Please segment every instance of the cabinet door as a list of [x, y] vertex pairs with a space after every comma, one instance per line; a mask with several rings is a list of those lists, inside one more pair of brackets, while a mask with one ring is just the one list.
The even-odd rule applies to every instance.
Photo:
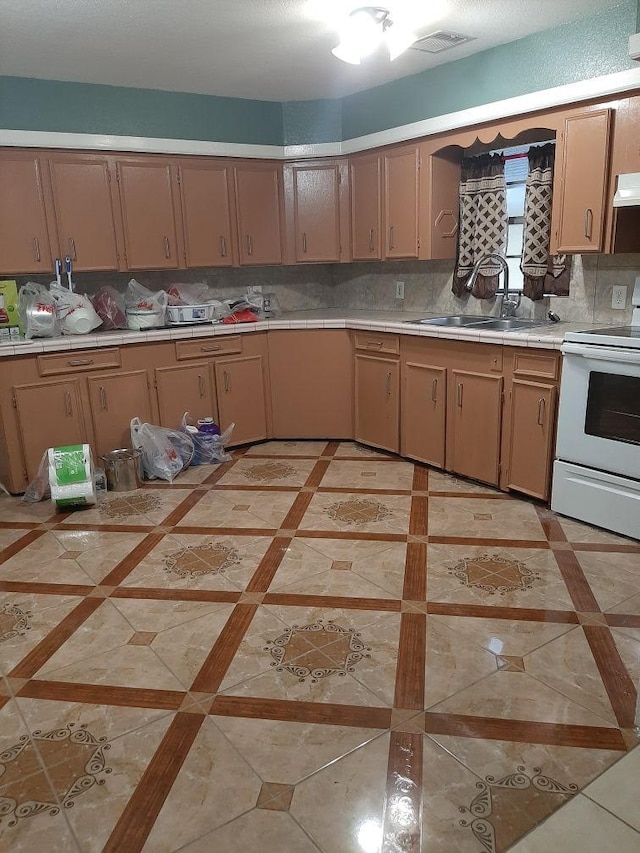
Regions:
[[399, 450], [399, 362], [374, 356], [355, 354], [355, 390], [356, 394], [355, 415], [355, 437], [357, 441], [395, 452]]
[[0, 156], [0, 268], [2, 275], [25, 273], [46, 273], [52, 271], [52, 262], [43, 194], [40, 159], [34, 155], [15, 152], [2, 152]]
[[263, 164], [251, 163], [235, 167], [235, 179], [240, 265], [278, 264], [282, 262], [281, 224], [280, 207], [280, 167], [276, 164]]
[[292, 166], [294, 202], [295, 255], [297, 262], [328, 262], [340, 260], [340, 173], [337, 165]]
[[453, 370], [451, 374], [452, 384], [449, 394], [449, 406], [452, 410], [452, 471], [496, 486], [499, 481], [499, 461], [501, 430], [502, 377]]
[[106, 158], [78, 156], [56, 156], [49, 161], [59, 253], [61, 257], [67, 255], [72, 256], [74, 268], [78, 270], [118, 270], [118, 259], [114, 214], [112, 202], [108, 164]]
[[381, 194], [382, 162], [379, 155], [369, 155], [362, 157], [354, 157], [350, 161], [351, 213], [352, 251], [353, 260], [378, 260], [382, 259], [381, 236], [381, 223], [382, 215]]
[[193, 421], [211, 416], [217, 421], [217, 414], [212, 384], [212, 377], [209, 363], [203, 363], [183, 366], [155, 368], [155, 383], [157, 390], [161, 425], [173, 429], [179, 428], [184, 412], [188, 412]]
[[148, 378], [145, 369], [99, 377], [92, 377], [88, 379], [90, 405], [96, 445], [94, 451], [97, 456], [113, 450], [131, 446], [130, 429], [131, 418], [138, 417], [144, 422], [151, 422], [151, 407]]
[[87, 441], [77, 379], [56, 382], [17, 386], [13, 390], [27, 476], [29, 482], [35, 477], [43, 454], [48, 448], [84, 443]]
[[387, 152], [384, 156], [385, 191], [384, 198], [386, 235], [385, 242], [385, 258], [417, 258], [419, 253], [418, 206], [419, 164], [419, 149], [418, 145]]
[[445, 422], [446, 400], [446, 368], [411, 362], [407, 362], [402, 366], [403, 380], [401, 430], [401, 451], [402, 455], [442, 468], [445, 463]]
[[511, 437], [509, 455], [508, 488], [517, 490], [547, 501], [549, 495], [551, 460], [553, 447], [556, 399], [556, 386], [519, 380], [514, 380], [512, 388], [511, 413]]
[[557, 245], [555, 251], [565, 253], [599, 252], [602, 247], [605, 204], [608, 171], [611, 110], [605, 109], [565, 119], [561, 172], [554, 182], [554, 190], [560, 180], [560, 191], [557, 195], [560, 205], [557, 233]]
[[265, 405], [263, 356], [251, 356], [216, 360], [215, 371], [221, 430], [225, 430], [231, 422], [235, 424], [230, 444], [237, 445], [267, 438], [266, 405]]
[[184, 233], [185, 261], [187, 267], [223, 267], [232, 266], [234, 261], [231, 222], [231, 186], [229, 166], [222, 164], [182, 163], [179, 167], [179, 183]]
[[149, 269], [176, 268], [178, 264], [176, 229], [171, 169], [168, 163], [141, 160], [137, 161], [118, 161], [117, 168], [128, 269]]

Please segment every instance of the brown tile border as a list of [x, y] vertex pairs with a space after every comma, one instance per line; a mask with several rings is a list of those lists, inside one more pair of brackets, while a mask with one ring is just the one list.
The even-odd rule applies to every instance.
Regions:
[[21, 581], [0, 581], [0, 591], [9, 592], [49, 595], [66, 596], [73, 595], [82, 596], [90, 594], [95, 587], [91, 585], [61, 584]]
[[637, 698], [637, 690], [621, 658], [610, 631], [608, 627], [597, 625], [588, 625], [584, 624], [582, 629], [588, 642], [606, 691], [620, 727], [625, 728], [632, 728], [634, 724], [635, 713]]
[[41, 525], [46, 522], [36, 521], [32, 522], [14, 521], [0, 521], [0, 530], [12, 529], [15, 530], [23, 530], [28, 531], [41, 529], [46, 533], [46, 529], [41, 527]]
[[211, 715], [293, 722], [300, 722], [377, 729], [388, 729], [391, 723], [391, 709], [380, 707], [372, 707], [298, 701], [239, 697], [220, 695], [215, 698], [209, 711]]
[[226, 475], [233, 467], [237, 461], [245, 456], [246, 450], [245, 448], [242, 452], [234, 451], [234, 458], [229, 462], [221, 463], [210, 475], [206, 477], [202, 484], [209, 486], [216, 485], [220, 479]]
[[103, 849], [103, 853], [137, 853], [141, 851], [171, 788], [196, 738], [206, 716], [189, 713], [177, 713], [119, 819]]
[[331, 457], [335, 456], [341, 442], [342, 441], [336, 440], [330, 440], [327, 444], [322, 454], [322, 457]]
[[401, 615], [400, 635], [396, 673], [394, 704], [396, 708], [420, 710], [424, 707], [426, 649], [426, 615], [420, 613], [406, 612]]
[[426, 599], [427, 587], [427, 547], [426, 543], [420, 542], [409, 542], [407, 546], [405, 563], [404, 584], [402, 597], [406, 600], [417, 601], [423, 601]]
[[52, 681], [31, 679], [16, 693], [19, 698], [41, 699], [86, 704], [107, 705], [168, 710], [178, 710], [186, 696], [186, 692], [145, 688], [135, 688]]
[[217, 692], [245, 634], [259, 606], [238, 602], [206, 658], [190, 688], [191, 691], [207, 693], [213, 693]]
[[422, 785], [423, 739], [420, 734], [397, 731], [391, 731], [390, 741], [382, 838], [384, 853], [395, 851], [417, 851], [421, 850], [422, 820]]
[[269, 483], [260, 482], [260, 484], [249, 485], [245, 484], [219, 484], [209, 490], [217, 492], [234, 491], [244, 491], [253, 492], [257, 491], [264, 492], [285, 493], [298, 492], [303, 486], [283, 485], [273, 485]]
[[396, 496], [411, 496], [411, 489], [374, 488], [376, 486], [366, 487], [345, 487], [321, 486], [317, 488], [317, 492], [323, 494], [337, 494], [374, 495], [379, 496], [383, 495]]
[[97, 524], [87, 523], [85, 524], [64, 524], [56, 525], [54, 529], [59, 531], [80, 532], [86, 531], [93, 532], [135, 533], [153, 533], [157, 527], [151, 524], [147, 525], [117, 524], [111, 523]]
[[45, 637], [9, 672], [10, 676], [16, 677], [31, 678], [92, 614], [101, 606], [103, 599], [99, 598], [85, 598]]
[[118, 587], [111, 593], [110, 598], [130, 599], [209, 602], [230, 603], [237, 603], [242, 592], [192, 589], [177, 589], [145, 587]]
[[359, 610], [383, 612], [401, 612], [401, 601], [397, 599], [384, 599], [338, 596], [327, 596], [303, 594], [283, 593], [265, 593], [263, 604], [294, 607], [314, 607], [326, 609], [330, 608], [350, 610]]
[[197, 505], [209, 491], [195, 487], [191, 493], [177, 506], [166, 516], [160, 524], [169, 527], [174, 526], [185, 517], [187, 513]]
[[304, 486], [312, 488], [317, 488], [329, 467], [332, 460], [330, 458], [322, 457], [317, 461], [304, 484]]
[[604, 613], [603, 615], [607, 623], [611, 627], [621, 627], [640, 628], [640, 615], [634, 614], [608, 613]]
[[314, 492], [300, 492], [296, 497], [286, 516], [279, 526], [283, 529], [297, 529], [305, 514], [313, 497]]
[[567, 538], [561, 525], [558, 519], [554, 513], [545, 507], [537, 505], [535, 507], [538, 517], [546, 536], [549, 541], [558, 542], [566, 542]]
[[414, 462], [414, 469], [412, 485], [412, 490], [415, 491], [427, 492], [429, 488], [429, 468], [426, 466], [418, 462]]
[[47, 530], [34, 530], [32, 529], [23, 536], [4, 548], [0, 553], [0, 564], [4, 563], [24, 549], [26, 547], [39, 539], [47, 533]]
[[407, 542], [407, 534], [362, 532], [356, 531], [322, 530], [314, 530], [301, 528], [296, 533], [296, 538], [357, 540], [392, 542]]
[[282, 561], [291, 542], [291, 538], [279, 537], [275, 537], [270, 544], [266, 552], [262, 558], [256, 571], [246, 587], [246, 592], [266, 592], [268, 589]]
[[176, 525], [172, 532], [176, 534], [185, 535], [247, 536], [255, 537], [259, 536], [272, 537], [276, 535], [278, 531], [276, 528], [243, 528], [185, 525]]
[[574, 551], [579, 552], [604, 552], [619, 553], [640, 554], [640, 544], [636, 545], [623, 543], [588, 543], [572, 542], [571, 544]]
[[469, 617], [491, 619], [501, 619], [513, 621], [530, 621], [565, 624], [579, 624], [579, 619], [576, 613], [572, 611], [568, 611], [481, 605], [455, 604], [435, 602], [427, 602], [427, 613], [434, 615]]
[[614, 727], [594, 727], [575, 725], [523, 721], [507, 718], [489, 718], [432, 712], [427, 711], [425, 715], [425, 734], [437, 734], [525, 743], [612, 750], [623, 752], [627, 749], [625, 742], [619, 729]]
[[427, 535], [428, 531], [428, 498], [423, 496], [413, 496], [411, 500], [411, 505], [409, 527], [409, 534], [419, 536]]
[[150, 533], [136, 546], [130, 551], [128, 555], [113, 568], [101, 582], [104, 585], [111, 585], [115, 586], [123, 582], [133, 570], [163, 539], [166, 534], [158, 533]]
[[449, 536], [429, 535], [429, 544], [440, 544], [474, 546], [491, 546], [507, 548], [540, 549], [542, 550], [551, 548], [547, 540], [506, 539], [483, 537], [461, 537]]
[[553, 553], [568, 591], [576, 610], [584, 612], [600, 612], [601, 610], [587, 580], [576, 556], [572, 551], [556, 550]]
[[515, 496], [505, 493], [485, 492], [487, 493], [452, 491], [447, 491], [429, 490], [429, 497], [456, 498], [460, 498], [476, 500], [505, 500], [510, 501], [519, 500]]

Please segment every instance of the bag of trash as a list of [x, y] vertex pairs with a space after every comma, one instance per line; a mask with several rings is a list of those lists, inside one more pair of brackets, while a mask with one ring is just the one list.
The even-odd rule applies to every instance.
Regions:
[[182, 432], [142, 422], [137, 417], [132, 419], [130, 424], [132, 447], [141, 449], [144, 475], [149, 479], [164, 479], [171, 483], [178, 474], [189, 466], [194, 454], [194, 444], [189, 435]]
[[180, 431], [189, 436], [193, 443], [194, 447], [193, 465], [206, 464], [216, 464], [229, 461], [233, 458], [225, 449], [234, 428], [235, 424], [231, 423], [229, 427], [222, 434], [206, 428], [210, 425], [205, 423], [204, 428], [199, 428], [190, 421], [189, 412], [185, 412], [180, 425]]

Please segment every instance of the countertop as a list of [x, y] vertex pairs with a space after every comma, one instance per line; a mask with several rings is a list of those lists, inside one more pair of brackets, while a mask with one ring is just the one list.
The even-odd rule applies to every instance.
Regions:
[[316, 309], [285, 313], [279, 318], [243, 324], [209, 324], [169, 327], [145, 331], [120, 330], [112, 332], [98, 332], [85, 335], [34, 339], [30, 342], [0, 345], [0, 357], [21, 356], [52, 352], [214, 336], [228, 334], [248, 333], [277, 329], [334, 329], [343, 328], [427, 337], [492, 343], [559, 350], [566, 332], [593, 328], [599, 324], [561, 322], [515, 332], [482, 331], [478, 328], [457, 328], [409, 324], [403, 321], [425, 317], [443, 315], [426, 312], [413, 312], [337, 309]]

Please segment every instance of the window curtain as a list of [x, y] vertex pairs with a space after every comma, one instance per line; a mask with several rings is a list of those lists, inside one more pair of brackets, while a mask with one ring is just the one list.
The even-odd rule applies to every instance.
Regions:
[[524, 229], [521, 268], [523, 275], [523, 295], [535, 301], [542, 299], [544, 295], [568, 296], [570, 272], [567, 255], [550, 255], [552, 191], [555, 150], [555, 144], [550, 143], [545, 145], [530, 148], [528, 156], [529, 162], [529, 169], [525, 193]]
[[[459, 223], [456, 267], [454, 271], [452, 291], [459, 298], [467, 294], [466, 285], [474, 265], [483, 255], [494, 252], [504, 254], [506, 247], [508, 227], [506, 192], [503, 160], [499, 154], [487, 154], [462, 160], [459, 202]], [[488, 299], [494, 297], [498, 288], [500, 267], [490, 262], [479, 269], [479, 274], [471, 292], [477, 299]]]

